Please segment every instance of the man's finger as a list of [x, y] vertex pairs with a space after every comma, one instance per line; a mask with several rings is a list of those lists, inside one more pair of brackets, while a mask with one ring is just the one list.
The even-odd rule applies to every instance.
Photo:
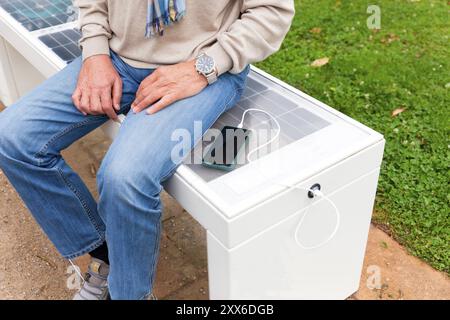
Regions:
[[97, 115], [102, 113], [102, 109], [100, 96], [98, 92], [92, 92], [90, 98], [90, 104], [89, 109], [91, 114], [93, 114]]
[[135, 94], [136, 98], [141, 95], [142, 95], [142, 91], [147, 87], [146, 79], [144, 79], [140, 84], [138, 88], [138, 89]]
[[122, 97], [122, 93], [123, 87], [122, 80], [118, 77], [115, 81], [113, 85], [112, 91], [113, 105], [115, 110], [118, 111], [120, 110], [120, 105]]
[[165, 96], [159, 101], [149, 108], [147, 111], [148, 114], [153, 114], [169, 106], [175, 102], [176, 101], [177, 101], [176, 97], [173, 95], [168, 95], [166, 96]]
[[[152, 85], [152, 86], [147, 87], [140, 92], [136, 97], [134, 103], [133, 101], [132, 107], [133, 109], [138, 106], [140, 106], [142, 102], [150, 96], [158, 95], [158, 91], [162, 91], [160, 90], [159, 90]], [[162, 95], [162, 94], [157, 98], [159, 99]], [[144, 108], [149, 105], [147, 103], [147, 105], [142, 108]]]
[[118, 118], [116, 113], [113, 107], [113, 104], [111, 94], [111, 90], [104, 90], [102, 93], [100, 98], [103, 112], [112, 120], [114, 121], [118, 121]]
[[103, 89], [99, 94], [101, 102], [102, 110], [105, 109], [111, 108], [112, 106], [112, 100], [111, 93], [111, 89]]
[[147, 88], [146, 89], [142, 89], [141, 86], [138, 91], [136, 93], [135, 99], [132, 104], [132, 108], [134, 108], [136, 106], [146, 98]]
[[134, 107], [138, 105], [148, 96], [152, 94], [152, 92], [159, 90], [159, 89], [160, 88], [155, 86], [156, 83], [151, 84], [146, 86], [142, 86], [142, 83], [137, 93], [134, 101], [132, 104], [133, 108]]
[[84, 115], [87, 115], [85, 111], [84, 111], [80, 108], [81, 100], [81, 90], [77, 87], [74, 92], [72, 96], [72, 100], [77, 109]]
[[110, 119], [116, 122], [119, 122], [118, 117], [115, 110], [112, 106], [103, 109], [103, 113], [107, 115]]
[[137, 113], [143, 110], [151, 105], [160, 99], [164, 96], [163, 92], [159, 91], [155, 91], [153, 92], [147, 96], [136, 105], [133, 108], [133, 112]]
[[72, 96], [72, 100], [74, 104], [78, 109], [80, 105], [81, 94], [81, 90], [77, 87], [73, 93]]
[[89, 114], [90, 104], [90, 92], [86, 91], [82, 91], [84, 92], [81, 92], [80, 106], [81, 110], [87, 114]]
[[155, 70], [153, 73], [142, 81], [136, 93], [136, 98], [132, 105], [134, 105], [138, 104], [143, 98], [143, 92], [155, 83], [157, 82], [159, 73]]
[[154, 71], [141, 82], [141, 86], [143, 87], [146, 87], [151, 85], [158, 80], [160, 72], [156, 70]]

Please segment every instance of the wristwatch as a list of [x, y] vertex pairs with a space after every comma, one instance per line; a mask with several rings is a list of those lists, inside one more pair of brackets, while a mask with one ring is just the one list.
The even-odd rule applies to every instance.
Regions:
[[207, 80], [210, 85], [217, 81], [218, 77], [218, 74], [215, 61], [210, 55], [209, 57], [206, 53], [202, 53], [196, 58], [195, 67], [197, 72], [202, 75], [206, 77]]

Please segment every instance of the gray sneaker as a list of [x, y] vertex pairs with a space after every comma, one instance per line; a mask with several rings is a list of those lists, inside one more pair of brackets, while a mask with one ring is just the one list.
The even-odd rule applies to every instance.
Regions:
[[73, 300], [109, 300], [109, 295], [107, 283], [107, 278], [109, 271], [109, 265], [101, 260], [94, 258], [92, 258], [91, 262], [88, 268], [88, 271], [85, 276], [84, 281], [80, 290], [74, 296]]

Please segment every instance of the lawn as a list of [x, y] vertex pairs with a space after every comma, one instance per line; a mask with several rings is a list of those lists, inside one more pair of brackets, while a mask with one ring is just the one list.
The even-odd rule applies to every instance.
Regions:
[[[447, 1], [403, 0], [364, 1], [296, 0], [297, 12], [295, 20], [281, 51], [258, 66], [305, 92], [384, 134], [387, 142], [376, 202], [374, 221], [388, 231], [413, 254], [440, 270], [450, 273], [450, 208], [449, 170], [450, 158], [450, 38], [450, 6]], [[381, 9], [381, 29], [377, 31], [368, 29], [366, 21], [369, 16], [367, 9], [369, 5], [378, 5]], [[314, 60], [329, 57], [329, 63], [317, 68], [310, 66]]]

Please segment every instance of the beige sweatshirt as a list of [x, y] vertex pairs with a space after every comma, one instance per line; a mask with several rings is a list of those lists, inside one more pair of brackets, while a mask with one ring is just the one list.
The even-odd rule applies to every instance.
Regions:
[[215, 59], [219, 74], [229, 71], [237, 73], [243, 70], [247, 64], [261, 61], [278, 50], [290, 26], [294, 13], [294, 0], [186, 0], [186, 15], [181, 21], [165, 28], [164, 36], [145, 38], [147, 0], [75, 0], [74, 4], [80, 8], [80, 26], [83, 35], [80, 44], [83, 50], [83, 59], [100, 54], [109, 54], [109, 48], [117, 53], [131, 66], [139, 68], [153, 68], [163, 65], [177, 64], [194, 58], [203, 51]]

